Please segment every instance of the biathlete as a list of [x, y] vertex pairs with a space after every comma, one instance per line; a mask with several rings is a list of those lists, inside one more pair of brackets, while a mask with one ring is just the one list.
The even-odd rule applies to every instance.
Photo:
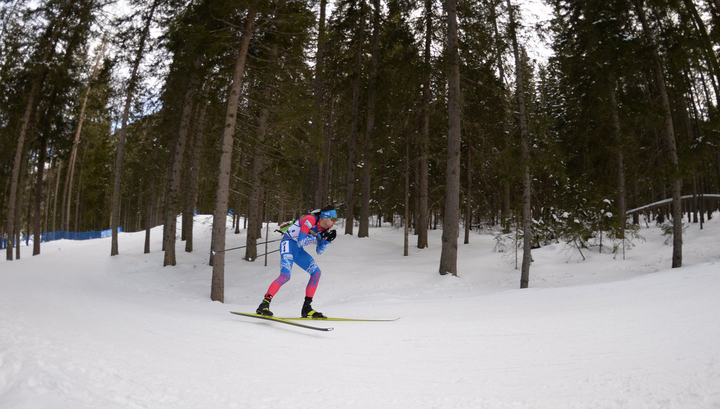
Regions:
[[321, 271], [313, 258], [304, 248], [310, 244], [317, 243], [316, 250], [318, 255], [322, 254], [328, 246], [336, 237], [336, 231], [331, 229], [337, 221], [337, 213], [334, 206], [330, 205], [321, 209], [319, 217], [314, 214], [309, 214], [295, 221], [285, 233], [280, 244], [281, 268], [279, 277], [271, 283], [263, 300], [255, 312], [261, 315], [274, 316], [270, 309], [270, 304], [274, 296], [283, 285], [290, 280], [293, 263], [306, 270], [310, 274], [310, 278], [306, 288], [306, 295], [301, 314], [303, 318], [314, 318], [318, 319], [325, 318], [323, 314], [313, 309], [311, 305], [321, 276]]

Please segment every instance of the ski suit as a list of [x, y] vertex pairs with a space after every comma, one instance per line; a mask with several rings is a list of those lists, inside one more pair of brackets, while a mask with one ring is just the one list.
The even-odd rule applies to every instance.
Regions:
[[280, 243], [281, 269], [279, 277], [273, 281], [268, 289], [267, 294], [272, 297], [277, 293], [281, 286], [290, 280], [293, 263], [307, 271], [310, 275], [310, 279], [306, 288], [306, 297], [314, 297], [321, 275], [321, 271], [313, 258], [304, 248], [313, 243], [317, 242], [316, 250], [317, 254], [322, 254], [330, 243], [319, 236], [319, 233], [326, 229], [321, 229], [318, 223], [319, 218], [312, 214], [303, 217], [296, 221], [285, 233]]

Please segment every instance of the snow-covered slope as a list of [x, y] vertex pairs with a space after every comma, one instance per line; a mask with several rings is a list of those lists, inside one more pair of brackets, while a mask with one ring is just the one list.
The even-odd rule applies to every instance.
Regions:
[[[20, 261], [0, 261], [0, 409], [151, 408], [659, 408], [720, 408], [720, 215], [716, 214], [700, 231], [698, 225], [689, 225], [685, 238], [683, 269], [669, 269], [672, 250], [656, 227], [641, 229], [635, 248], [622, 257], [585, 251], [586, 262], [562, 244], [534, 250], [530, 289], [519, 290], [519, 271], [514, 270], [514, 254], [492, 252], [496, 242], [490, 234], [473, 234], [469, 245], [460, 245], [459, 277], [438, 276], [441, 231], [431, 232], [431, 247], [402, 258], [402, 231], [388, 226], [371, 230], [371, 238], [340, 236], [317, 261], [324, 271], [313, 307], [331, 316], [401, 318], [394, 322], [312, 322], [319, 326], [334, 326], [334, 332], [322, 333], [228, 314], [230, 310], [253, 312], [278, 270], [278, 253], [269, 256], [268, 266], [242, 261], [243, 250], [227, 252], [225, 304], [209, 302], [211, 267], [207, 266], [210, 217], [196, 217], [196, 252], [188, 254], [178, 242], [178, 266], [162, 268], [161, 229], [153, 230], [153, 253], [142, 255], [144, 233], [120, 234], [120, 256], [110, 258], [110, 239], [79, 242], [61, 241], [44, 244], [42, 256], [32, 257], [26, 248]], [[281, 289], [271, 306], [277, 316], [298, 316], [308, 275], [296, 267], [292, 280]], [[244, 235], [228, 233], [228, 247], [244, 245]]]

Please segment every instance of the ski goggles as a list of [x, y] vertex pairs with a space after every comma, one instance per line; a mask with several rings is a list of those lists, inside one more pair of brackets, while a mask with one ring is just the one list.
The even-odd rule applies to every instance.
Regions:
[[332, 221], [337, 221], [337, 214], [336, 210], [328, 210], [326, 211], [322, 211], [320, 217], [323, 219], [332, 219]]

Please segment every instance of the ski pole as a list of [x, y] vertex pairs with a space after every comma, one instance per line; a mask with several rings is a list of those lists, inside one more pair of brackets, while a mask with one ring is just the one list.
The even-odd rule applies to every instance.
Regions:
[[277, 252], [281, 251], [279, 250], [281, 249], [278, 249], [273, 251], [267, 252], [264, 254], [259, 255], [258, 257], [263, 256]]
[[[212, 253], [214, 255], [220, 253], [226, 252], [232, 250], [240, 249], [248, 247], [248, 245], [246, 245], [244, 246], [230, 248], [218, 251], [217, 252], [213, 250]], [[283, 238], [264, 242], [258, 243], [254, 244], [256, 245], [258, 245], [275, 242], [282, 240], [282, 239]]]
[[274, 252], [278, 252], [281, 250], [279, 249], [272, 251], [264, 253], [264, 254], [257, 255], [255, 259], [253, 260], [255, 260], [260, 257], [265, 256], [269, 254], [276, 253]]

